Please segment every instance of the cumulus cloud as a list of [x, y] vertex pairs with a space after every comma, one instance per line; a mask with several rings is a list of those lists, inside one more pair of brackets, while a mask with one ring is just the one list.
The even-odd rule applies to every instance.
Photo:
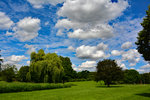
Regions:
[[124, 49], [128, 49], [132, 47], [132, 43], [130, 42], [126, 42], [122, 44], [121, 48]]
[[128, 51], [123, 53], [122, 56], [122, 60], [126, 60], [131, 64], [128, 66], [135, 66], [136, 64], [137, 63], [138, 63], [140, 59], [140, 55], [136, 49], [132, 49], [128, 50]]
[[17, 56], [18, 55], [13, 55], [8, 57], [7, 57], [4, 62], [4, 64], [13, 64], [14, 65], [22, 61], [22, 60], [29, 59], [23, 55]]
[[25, 62], [29, 65], [30, 65], [30, 61]]
[[117, 63], [119, 67], [121, 67], [123, 69], [127, 69], [125, 64], [121, 62], [123, 61], [121, 60], [116, 60]]
[[86, 39], [91, 38], [99, 38], [104, 39], [109, 38], [113, 36], [113, 29], [108, 23], [109, 21], [114, 19], [121, 15], [124, 10], [128, 7], [128, 2], [124, 0], [119, 0], [118, 2], [114, 3], [111, 2], [111, 0], [67, 0], [64, 4], [62, 8], [57, 12], [59, 16], [67, 17], [65, 18], [67, 19], [62, 19], [57, 22], [56, 27], [59, 28], [59, 34], [57, 35], [62, 35], [64, 29], [73, 29], [73, 32], [69, 32], [68, 35], [69, 37], [74, 38]]
[[141, 73], [149, 73], [150, 71], [150, 64], [145, 64], [147, 65], [142, 66], [138, 69], [136, 70], [139, 71]]
[[28, 41], [38, 36], [38, 31], [39, 31], [41, 27], [40, 26], [40, 19], [28, 17], [27, 17], [23, 19], [18, 22], [16, 27], [13, 28], [13, 30], [15, 33], [15, 37], [17, 37], [20, 41], [25, 42], [23, 41]]
[[108, 55], [104, 53], [106, 52], [103, 52], [106, 50], [108, 46], [103, 43], [101, 43], [96, 46], [87, 46], [83, 45], [77, 48], [76, 51], [76, 55], [78, 58], [85, 59], [101, 59], [106, 58], [110, 56], [108, 53]]
[[122, 51], [114, 50], [110, 52], [112, 53], [111, 54], [114, 56], [118, 56], [122, 54]]
[[73, 46], [69, 46], [68, 49], [68, 50], [75, 51], [75, 48]]
[[82, 68], [88, 68], [86, 69], [91, 68], [92, 68], [96, 66], [96, 61], [87, 61], [85, 62], [84, 62], [80, 65], [77, 67]]
[[23, 47], [28, 48], [27, 52], [26, 53], [30, 55], [31, 53], [36, 51], [36, 47], [33, 45], [24, 44], [26, 45]]
[[66, 0], [27, 0], [28, 2], [32, 4], [34, 8], [42, 8], [44, 6], [42, 5], [46, 5], [50, 4], [55, 5], [59, 3], [62, 3]]
[[2, 30], [11, 28], [11, 27], [14, 23], [13, 22], [4, 12], [0, 12], [0, 29], [2, 29]]

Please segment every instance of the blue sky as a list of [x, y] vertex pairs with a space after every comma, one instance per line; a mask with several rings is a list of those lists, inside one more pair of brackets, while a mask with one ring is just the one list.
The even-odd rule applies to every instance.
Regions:
[[14, 64], [19, 68], [23, 65], [28, 65], [30, 60], [30, 53], [34, 51], [38, 51], [40, 49], [44, 49], [46, 53], [50, 52], [52, 53], [54, 52], [62, 56], [66, 56], [70, 58], [72, 62], [74, 69], [78, 71], [85, 70], [89, 70], [91, 71], [95, 70], [96, 63], [100, 60], [107, 59], [115, 59], [120, 67], [124, 69], [135, 69], [142, 73], [143, 72], [150, 72], [150, 65], [144, 61], [140, 54], [137, 52], [135, 43], [138, 32], [143, 29], [140, 24], [146, 15], [146, 11], [150, 2], [149, 0], [85, 0], [1, 0], [0, 3], [0, 49], [2, 50], [1, 54], [4, 60], [4, 64], [8, 63]]

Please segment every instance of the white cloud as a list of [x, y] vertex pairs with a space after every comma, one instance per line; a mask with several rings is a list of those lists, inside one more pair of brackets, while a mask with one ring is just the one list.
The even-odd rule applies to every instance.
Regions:
[[92, 68], [96, 66], [96, 61], [88, 61], [84, 62], [80, 65], [77, 67], [82, 68]]
[[12, 28], [11, 27], [14, 23], [13, 22], [4, 12], [0, 12], [0, 29], [3, 29], [1, 30], [6, 29]]
[[20, 41], [25, 42], [23, 41], [28, 41], [38, 36], [38, 31], [39, 31], [41, 27], [40, 26], [40, 19], [28, 17], [27, 17], [23, 19], [18, 22], [16, 27], [13, 28], [13, 29], [15, 32], [15, 37], [17, 37]]
[[128, 49], [132, 47], [132, 43], [130, 42], [124, 42], [126, 43], [122, 44], [121, 48], [124, 49]]
[[112, 53], [111, 54], [114, 56], [118, 56], [122, 54], [122, 51], [114, 50], [110, 52]]
[[150, 64], [146, 64], [148, 65], [145, 65], [139, 68], [144, 69], [150, 69]]
[[30, 65], [30, 61], [27, 61], [27, 64]]
[[111, 55], [106, 55], [104, 51], [106, 50], [108, 46], [103, 43], [101, 43], [96, 46], [87, 46], [83, 45], [77, 48], [76, 51], [76, 55], [78, 58], [85, 59], [101, 59], [109, 57]]
[[8, 36], [12, 36], [13, 34], [14, 33], [10, 32], [7, 31], [5, 35]]
[[26, 45], [23, 47], [28, 48], [27, 52], [26, 53], [30, 55], [31, 53], [36, 51], [36, 47], [33, 45], [24, 44]]
[[122, 60], [126, 60], [131, 64], [128, 66], [135, 66], [136, 64], [137, 63], [138, 63], [140, 59], [140, 55], [136, 49], [131, 49], [126, 52], [123, 52], [122, 56]]
[[109, 21], [114, 19], [121, 15], [124, 10], [128, 7], [128, 2], [124, 0], [120, 0], [116, 3], [112, 3], [111, 0], [67, 0], [64, 4], [62, 8], [57, 12], [59, 16], [67, 17], [67, 19], [63, 19], [58, 21], [56, 25], [56, 27], [60, 29], [58, 35], [62, 35], [62, 34], [64, 30], [62, 29], [73, 29], [73, 32], [68, 33], [68, 36], [71, 38], [78, 38], [83, 39], [94, 38], [98, 38], [105, 39], [109, 38], [113, 36], [113, 29], [108, 23]]
[[75, 48], [71, 46], [70, 47], [69, 45], [68, 50], [75, 51]]
[[142, 66], [138, 69], [136, 70], [139, 71], [141, 73], [149, 73], [150, 71], [150, 64], [145, 64], [147, 65]]
[[22, 60], [29, 59], [23, 55], [17, 56], [18, 55], [13, 55], [8, 57], [7, 57], [4, 62], [3, 64], [13, 64], [14, 65], [22, 61]]
[[50, 4], [55, 5], [59, 3], [62, 3], [66, 0], [26, 0], [29, 2], [33, 5], [34, 8], [42, 8], [44, 4], [45, 5]]
[[123, 69], [127, 69], [125, 64], [121, 62], [123, 61], [121, 60], [116, 60], [117, 63], [119, 67], [121, 67]]

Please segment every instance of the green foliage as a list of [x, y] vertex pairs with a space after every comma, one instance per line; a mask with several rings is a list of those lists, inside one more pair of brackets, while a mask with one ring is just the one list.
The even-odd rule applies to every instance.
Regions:
[[150, 5], [149, 8], [146, 12], [147, 16], [144, 18], [143, 23], [140, 24], [143, 26], [143, 30], [138, 33], [138, 37], [137, 38], [138, 40], [135, 44], [137, 45], [137, 49], [139, 53], [141, 53], [146, 61], [150, 61]]
[[71, 60], [70, 62], [70, 58], [66, 57], [64, 57], [60, 56], [61, 62], [62, 60], [62, 65], [64, 69], [63, 81], [70, 81], [71, 79], [75, 79], [77, 75], [77, 73], [73, 70]]
[[143, 73], [145, 74], [140, 74], [141, 79], [141, 83], [144, 84], [150, 84], [150, 73]]
[[52, 89], [63, 88], [67, 88], [72, 86], [72, 84], [56, 84], [42, 83], [24, 83], [16, 82], [10, 83], [4, 82], [0, 82], [0, 93], [16, 92], [29, 91], [39, 90]]
[[14, 65], [10, 65], [6, 64], [8, 65], [4, 65], [5, 70], [4, 68], [1, 73], [2, 75], [2, 79], [3, 81], [12, 82], [14, 79], [15, 81], [16, 76], [16, 72], [17, 70], [15, 66]]
[[89, 77], [90, 72], [86, 70], [79, 72], [78, 73], [78, 78], [81, 79], [88, 79]]
[[106, 59], [102, 61], [100, 61], [98, 62], [97, 67], [97, 71], [95, 81], [98, 81], [96, 82], [103, 80], [108, 87], [112, 82], [113, 81], [120, 81], [123, 77], [123, 73], [121, 68], [119, 67], [118, 67], [117, 63], [113, 60]]
[[28, 75], [28, 79], [29, 81], [31, 76], [31, 81], [34, 82], [42, 82], [57, 83], [62, 81], [62, 79], [64, 71], [62, 64], [62, 62], [58, 55], [54, 53], [51, 53], [45, 54], [43, 50], [42, 49], [38, 51], [38, 53], [33, 52], [32, 54], [31, 52], [31, 62]]
[[29, 71], [29, 66], [22, 66], [19, 70], [18, 74], [19, 78], [20, 81], [24, 82], [28, 81], [26, 79], [27, 74]]
[[[0, 54], [0, 74], [1, 74], [2, 68], [1, 66], [2, 65], [3, 59], [1, 58], [1, 54]], [[0, 51], [1, 52], [1, 50]], [[0, 76], [1, 76], [1, 75]]]
[[125, 70], [124, 73], [124, 83], [131, 84], [136, 84], [134, 83], [138, 84], [140, 81], [140, 76], [138, 72], [136, 70], [132, 69], [130, 70]]

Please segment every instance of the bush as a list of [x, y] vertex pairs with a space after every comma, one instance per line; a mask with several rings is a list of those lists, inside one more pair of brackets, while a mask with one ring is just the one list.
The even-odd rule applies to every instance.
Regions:
[[54, 84], [44, 83], [24, 83], [18, 82], [8, 83], [3, 81], [1, 82], [0, 83], [0, 93], [3, 93], [16, 92], [30, 91], [39, 90], [52, 89], [63, 88], [67, 88], [73, 86], [73, 84], [69, 84], [69, 83], [64, 84], [58, 83], [60, 84], [56, 84], [52, 83]]

